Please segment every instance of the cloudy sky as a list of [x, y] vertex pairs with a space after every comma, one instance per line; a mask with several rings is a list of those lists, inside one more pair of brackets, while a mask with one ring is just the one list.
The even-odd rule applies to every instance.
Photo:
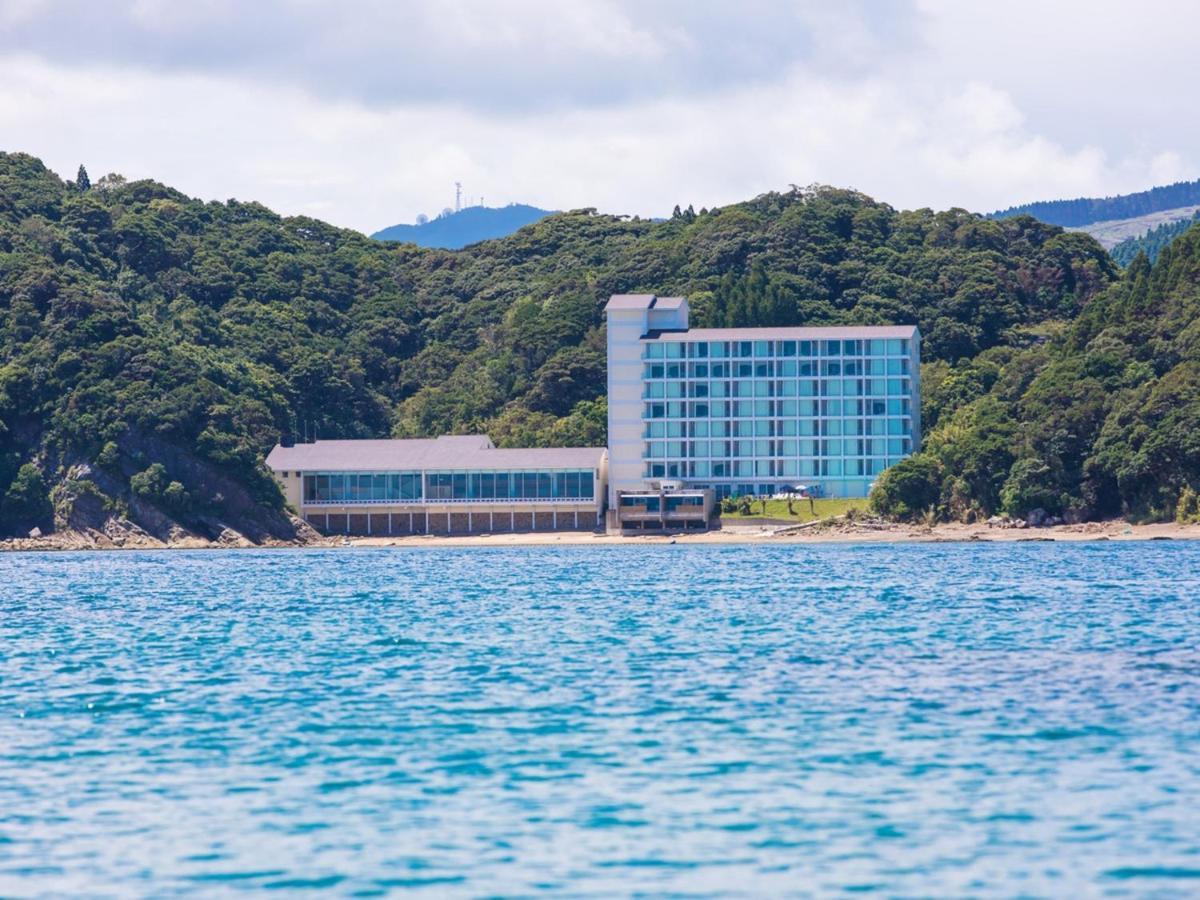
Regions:
[[29, 151], [70, 177], [82, 161], [94, 180], [107, 171], [157, 179], [203, 199], [257, 199], [284, 213], [309, 214], [367, 232], [452, 205], [455, 181], [491, 206], [516, 201], [554, 208], [593, 206], [609, 212], [664, 216], [674, 205], [719, 206], [793, 183], [852, 186], [902, 208], [958, 206], [986, 210], [1030, 200], [1127, 192], [1200, 175], [1200, 118], [1196, 96], [1200, 4], [1184, 0], [965, 3], [958, 0], [849, 0], [843, 3], [748, 0], [253, 0], [0, 0], [0, 149]]

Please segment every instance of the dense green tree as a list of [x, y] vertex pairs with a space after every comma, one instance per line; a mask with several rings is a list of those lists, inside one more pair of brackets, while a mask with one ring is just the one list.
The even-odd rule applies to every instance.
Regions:
[[1143, 253], [1129, 265], [1124, 278], [1096, 296], [1069, 326], [1024, 349], [1006, 347], [954, 365], [938, 362], [925, 366], [928, 427], [922, 452], [941, 464], [941, 509], [945, 515], [964, 518], [1002, 511], [1020, 515], [1037, 508], [1079, 519], [1122, 515], [1138, 519], [1168, 519], [1200, 486], [1200, 225], [1195, 225], [1151, 263]]
[[0, 501], [0, 520], [4, 533], [22, 535], [34, 528], [49, 532], [53, 519], [53, 511], [46, 483], [39, 468], [30, 462], [22, 465]]
[[882, 515], [899, 519], [913, 519], [936, 507], [940, 499], [943, 474], [940, 465], [933, 459], [921, 453], [906, 459], [885, 471], [876, 481], [870, 495], [870, 508]]
[[1051, 467], [1040, 459], [1026, 458], [1014, 463], [1000, 492], [1001, 509], [1012, 516], [1023, 516], [1036, 509], [1041, 509], [1051, 514], [1062, 512], [1057, 478]]

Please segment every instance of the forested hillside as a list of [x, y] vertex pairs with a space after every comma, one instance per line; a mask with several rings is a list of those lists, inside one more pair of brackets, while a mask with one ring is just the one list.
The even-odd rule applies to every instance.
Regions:
[[1163, 250], [1153, 266], [1140, 254], [1120, 281], [1092, 300], [1070, 326], [1051, 342], [1026, 349], [997, 347], [955, 368], [939, 362], [922, 371], [927, 433], [922, 452], [892, 468], [878, 482], [874, 502], [886, 514], [914, 515], [931, 508], [939, 516], [963, 519], [1004, 511], [1019, 516], [1037, 508], [1072, 520], [1122, 515], [1149, 520], [1177, 517], [1188, 522], [1200, 520], [1196, 491], [1200, 488], [1200, 224]]
[[1193, 217], [1163, 224], [1138, 237], [1128, 239], [1116, 245], [1110, 252], [1115, 261], [1123, 267], [1128, 266], [1139, 254], [1144, 253], [1151, 263], [1155, 262], [1162, 250], [1178, 237], [1187, 232], [1194, 222], [1200, 221], [1200, 212]]
[[1200, 180], [1157, 187], [1137, 193], [1100, 198], [1081, 198], [1030, 203], [991, 213], [990, 218], [1003, 219], [1028, 214], [1041, 221], [1066, 227], [1082, 226], [1098, 222], [1133, 218], [1164, 210], [1200, 205]]
[[152, 181], [62, 179], [25, 154], [0, 154], [0, 524], [6, 532], [87, 525], [125, 515], [157, 533], [179, 524], [205, 535], [228, 523], [251, 536], [288, 533], [279, 493], [260, 460], [277, 439], [306, 422], [323, 437], [430, 435], [450, 431], [486, 431], [500, 444], [601, 444], [605, 439], [603, 304], [611, 293], [641, 291], [690, 296], [698, 324], [919, 323], [927, 359], [986, 368], [1032, 344], [1078, 313], [1117, 276], [1113, 262], [1092, 239], [1023, 217], [993, 222], [961, 210], [900, 212], [855, 192], [824, 188], [765, 195], [743, 204], [651, 222], [577, 211], [550, 216], [508, 237], [454, 252], [385, 244], [312, 219], [280, 217], [255, 202], [200, 202]]

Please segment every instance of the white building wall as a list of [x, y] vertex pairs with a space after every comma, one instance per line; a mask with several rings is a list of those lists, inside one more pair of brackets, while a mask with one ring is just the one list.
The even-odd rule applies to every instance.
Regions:
[[616, 491], [633, 490], [642, 487], [642, 381], [641, 336], [645, 333], [647, 324], [647, 309], [610, 309], [607, 314], [607, 379], [608, 401], [608, 484], [610, 508], [616, 506]]

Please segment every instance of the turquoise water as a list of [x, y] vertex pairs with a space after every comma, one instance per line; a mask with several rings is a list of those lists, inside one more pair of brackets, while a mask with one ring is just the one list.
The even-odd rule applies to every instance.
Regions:
[[870, 891], [885, 895], [1189, 895], [1200, 894], [1200, 544], [995, 545], [453, 549], [3, 555], [0, 567], [0, 894], [200, 894], [310, 890], [337, 895], [799, 895]]

